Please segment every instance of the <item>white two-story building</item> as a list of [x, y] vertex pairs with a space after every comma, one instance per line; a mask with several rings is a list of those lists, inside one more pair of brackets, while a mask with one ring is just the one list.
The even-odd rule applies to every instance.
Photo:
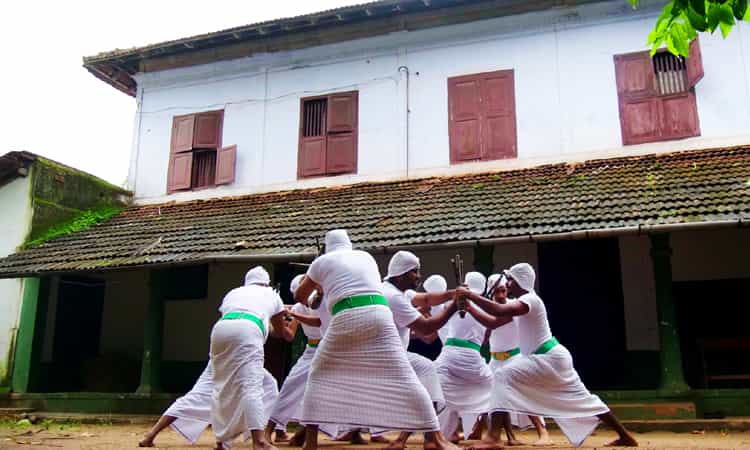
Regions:
[[[49, 317], [62, 303], [53, 286], [72, 277], [105, 283], [100, 317], [74, 336], [56, 334], [54, 321], [19, 329], [36, 337], [39, 345], [22, 355], [29, 370], [44, 374], [13, 386], [8, 402], [37, 408], [157, 412], [175, 393], [188, 389], [206, 361], [209, 332], [222, 294], [239, 283], [249, 264], [267, 264], [284, 291], [300, 268], [290, 263], [311, 260], [326, 229], [349, 228], [356, 246], [372, 252], [383, 267], [396, 249], [413, 249], [423, 260], [422, 274], [441, 273], [451, 278], [450, 258], [458, 252], [476, 269], [488, 274], [525, 260], [537, 267], [539, 290], [546, 302], [556, 336], [572, 350], [584, 381], [631, 417], [749, 415], [750, 368], [736, 350], [750, 348], [743, 293], [750, 285], [750, 231], [750, 27], [740, 23], [727, 40], [707, 34], [692, 44], [688, 60], [660, 51], [652, 60], [644, 43], [664, 2], [645, 0], [637, 11], [621, 0], [385, 0], [247, 26], [84, 58], [85, 69], [137, 101], [128, 183], [137, 204], [97, 227], [0, 259], [0, 278], [25, 277], [27, 284], [52, 285], [33, 307]], [[97, 340], [97, 353], [79, 364], [81, 376], [68, 384], [51, 382], [60, 363], [49, 350], [58, 339]], [[281, 378], [289, 365], [289, 346], [270, 341], [268, 366]], [[676, 405], [673, 409], [643, 406], [645, 402]]]

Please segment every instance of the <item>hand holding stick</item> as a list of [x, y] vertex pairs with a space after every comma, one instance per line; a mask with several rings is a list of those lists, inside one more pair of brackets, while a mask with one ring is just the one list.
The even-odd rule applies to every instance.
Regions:
[[[456, 254], [454, 258], [451, 259], [454, 269], [454, 273], [456, 280], [456, 286], [462, 285], [463, 281], [463, 261], [460, 254]], [[465, 297], [462, 295], [458, 295], [456, 299], [458, 312], [460, 317], [464, 318], [466, 314], [465, 305]]]

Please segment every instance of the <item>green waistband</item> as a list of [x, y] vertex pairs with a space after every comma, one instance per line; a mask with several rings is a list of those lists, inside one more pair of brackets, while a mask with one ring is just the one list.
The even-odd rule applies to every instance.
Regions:
[[553, 337], [541, 344], [534, 353], [535, 354], [544, 354], [551, 350], [554, 347], [559, 344], [558, 340], [553, 336]]
[[454, 338], [450, 338], [446, 340], [444, 345], [448, 346], [452, 346], [472, 349], [476, 351], [481, 351], [481, 345], [475, 343], [471, 341], [462, 339]]
[[220, 320], [229, 320], [244, 319], [249, 320], [255, 323], [259, 327], [262, 334], [265, 335], [265, 328], [262, 320], [255, 316], [251, 314], [242, 312], [231, 312], [222, 316]]
[[387, 300], [381, 295], [358, 295], [346, 298], [345, 298], [338, 301], [332, 308], [332, 316], [334, 316], [338, 313], [344, 310], [363, 306], [374, 305], [383, 305], [388, 306]]

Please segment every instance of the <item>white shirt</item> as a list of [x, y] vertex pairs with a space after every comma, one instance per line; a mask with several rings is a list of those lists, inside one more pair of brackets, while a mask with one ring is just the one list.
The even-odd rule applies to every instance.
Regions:
[[492, 330], [489, 341], [490, 345], [490, 352], [505, 352], [520, 347], [520, 339], [519, 335], [518, 324], [514, 318], [511, 322]]
[[530, 292], [521, 296], [518, 301], [522, 302], [529, 307], [529, 313], [519, 316], [514, 319], [518, 322], [520, 342], [520, 346], [523, 354], [531, 354], [538, 349], [540, 345], [549, 340], [552, 336], [547, 317], [546, 308], [539, 296], [534, 292]]
[[332, 312], [332, 307], [341, 299], [357, 295], [374, 294], [382, 294], [382, 282], [377, 264], [372, 256], [364, 251], [354, 250], [338, 250], [323, 255], [314, 260], [308, 270], [307, 275], [311, 280], [320, 285], [325, 295], [323, 301], [327, 310]]
[[409, 326], [421, 317], [421, 313], [412, 305], [411, 300], [414, 296], [414, 292], [405, 292], [400, 290], [390, 282], [387, 281], [382, 284], [383, 293], [388, 302], [390, 308], [400, 337], [403, 343], [404, 349], [407, 349], [410, 341], [410, 331]]
[[[299, 321], [299, 324], [302, 328], [304, 333], [308, 340], [313, 339], [321, 339], [321, 331], [319, 327], [310, 326], [303, 323]], [[292, 308], [292, 311], [296, 313], [308, 316], [319, 317], [318, 311], [308, 307], [300, 303], [296, 303]]]
[[[440, 337], [445, 341], [450, 338], [456, 338], [470, 341], [479, 345], [483, 344], [485, 332], [486, 328], [467, 312], [463, 320], [457, 311], [451, 317], [443, 329], [447, 330], [442, 335], [439, 330]], [[433, 315], [440, 313], [450, 303], [444, 303], [433, 309]]]
[[281, 313], [284, 309], [283, 303], [280, 297], [272, 288], [258, 285], [249, 285], [233, 289], [226, 294], [218, 311], [223, 315], [232, 312], [243, 312], [251, 314], [257, 317], [263, 322], [266, 332], [266, 337], [270, 326], [270, 318], [275, 315]]

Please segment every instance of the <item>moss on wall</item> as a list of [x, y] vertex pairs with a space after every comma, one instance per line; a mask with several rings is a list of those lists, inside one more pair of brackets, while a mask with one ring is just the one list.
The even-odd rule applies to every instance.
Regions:
[[31, 174], [32, 178], [31, 198], [33, 209], [31, 228], [24, 247], [36, 245], [59, 236], [83, 230], [113, 216], [121, 211], [131, 199], [131, 193], [93, 176], [40, 157], [34, 163]]

